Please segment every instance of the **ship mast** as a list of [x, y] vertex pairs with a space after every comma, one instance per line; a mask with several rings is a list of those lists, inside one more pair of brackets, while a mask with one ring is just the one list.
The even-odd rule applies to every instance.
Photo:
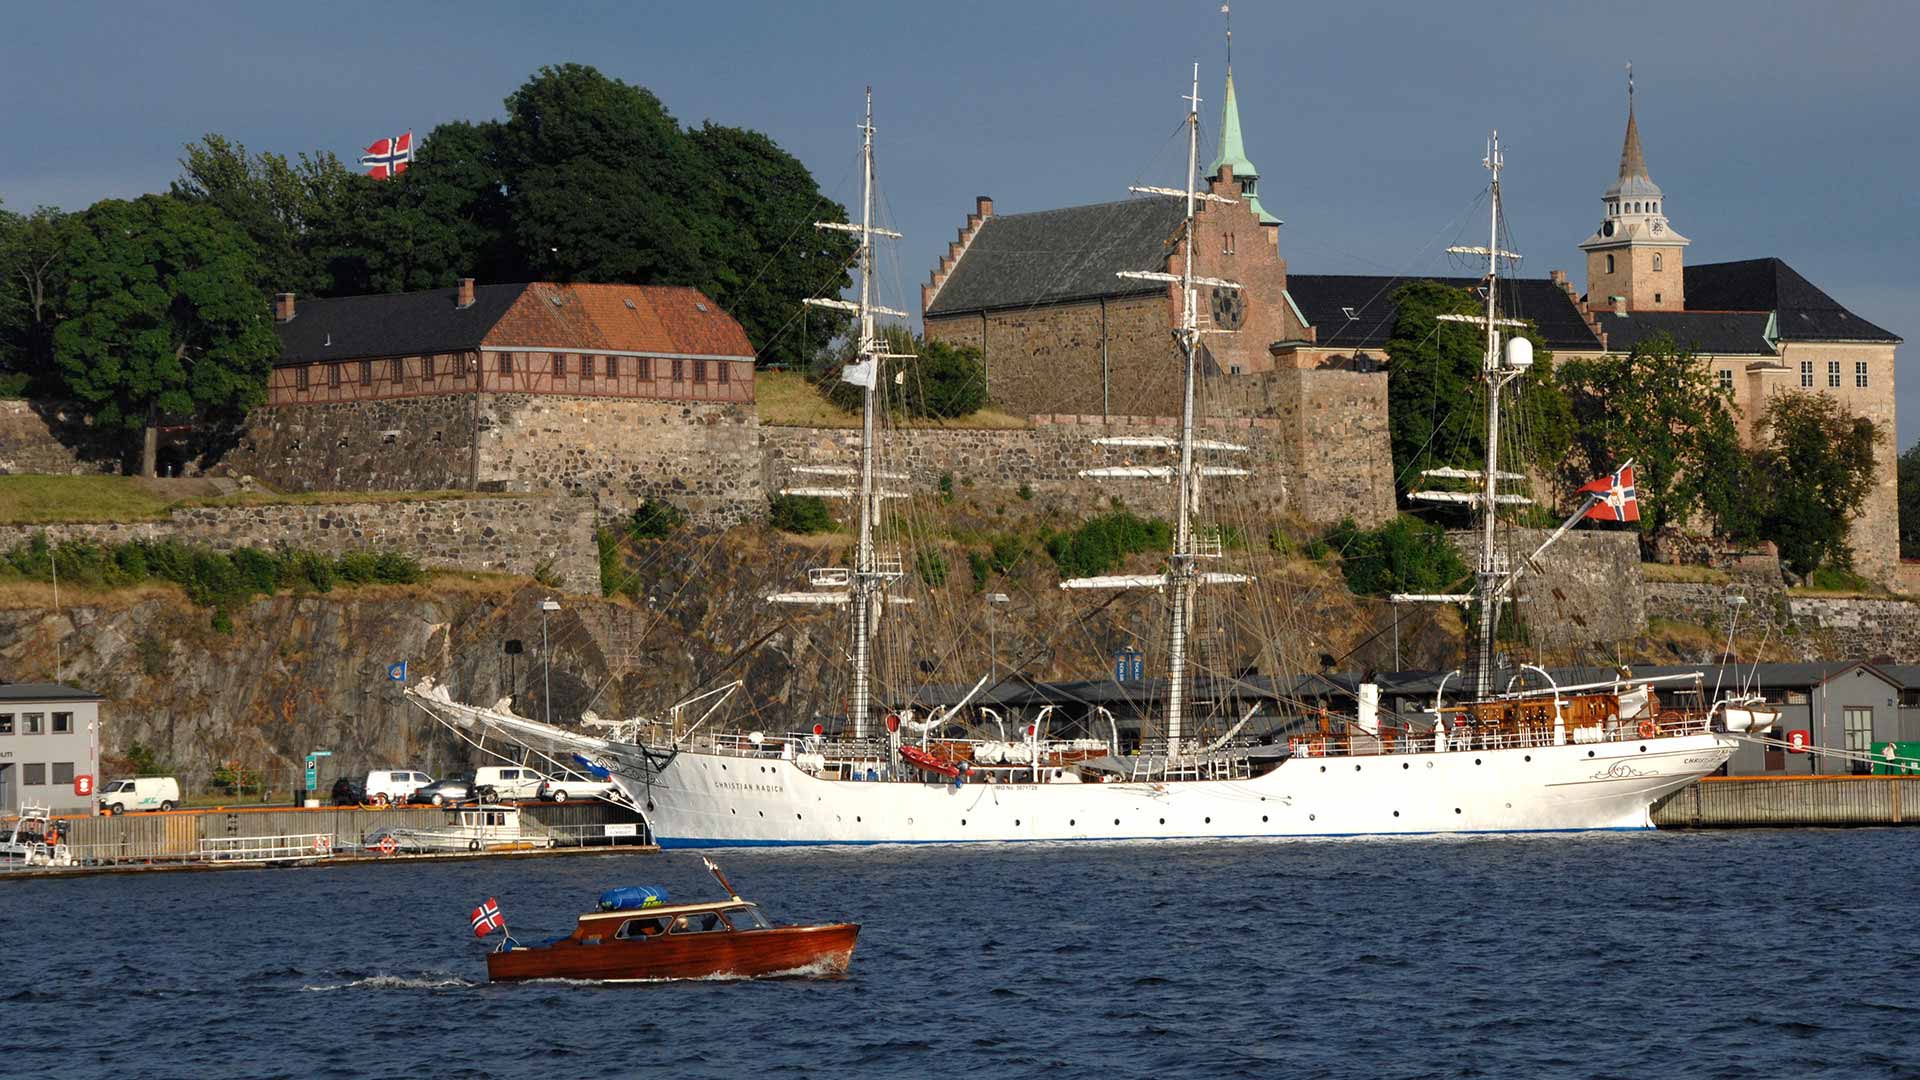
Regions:
[[876, 328], [876, 314], [905, 318], [905, 313], [873, 303], [874, 236], [898, 239], [902, 234], [873, 226], [874, 189], [872, 88], [866, 88], [866, 112], [861, 124], [863, 185], [860, 223], [816, 222], [820, 229], [853, 233], [858, 235], [859, 301], [811, 297], [805, 303], [849, 312], [858, 320], [857, 360], [847, 365], [840, 378], [863, 388], [862, 440], [858, 469], [840, 466], [802, 466], [792, 471], [856, 478], [858, 485], [847, 488], [789, 487], [784, 494], [853, 499], [857, 502], [857, 541], [853, 568], [816, 568], [809, 573], [813, 591], [776, 594], [769, 599], [786, 603], [850, 605], [852, 616], [851, 640], [852, 680], [846, 708], [855, 737], [864, 738], [871, 733], [873, 646], [889, 587], [902, 576], [899, 557], [879, 554], [873, 538], [879, 500], [896, 495], [876, 488], [876, 480], [897, 476], [876, 472], [878, 396], [884, 383], [884, 361], [912, 359], [912, 354], [890, 354]]
[[1496, 530], [1499, 506], [1530, 503], [1526, 496], [1500, 492], [1501, 482], [1524, 479], [1523, 474], [1500, 470], [1501, 390], [1531, 367], [1531, 345], [1525, 338], [1513, 337], [1503, 355], [1501, 329], [1526, 326], [1523, 321], [1498, 316], [1500, 259], [1520, 259], [1518, 254], [1500, 249], [1501, 175], [1504, 161], [1497, 130], [1490, 134], [1483, 166], [1491, 172], [1489, 238], [1487, 246], [1452, 246], [1449, 253], [1486, 257], [1484, 315], [1439, 315], [1438, 320], [1479, 325], [1485, 334], [1481, 377], [1485, 387], [1485, 460], [1481, 470], [1429, 469], [1423, 475], [1480, 481], [1478, 492], [1416, 491], [1409, 496], [1416, 500], [1471, 504], [1477, 517], [1480, 547], [1475, 573], [1475, 590], [1470, 596], [1396, 594], [1393, 600], [1467, 602], [1478, 605], [1479, 613], [1472, 656], [1474, 698], [1485, 698], [1492, 690], [1494, 656], [1501, 601], [1512, 578], [1506, 558], [1496, 548]]
[[1167, 589], [1171, 595], [1171, 616], [1167, 641], [1168, 657], [1166, 732], [1169, 762], [1178, 754], [1185, 730], [1188, 691], [1187, 654], [1197, 585], [1239, 583], [1249, 580], [1245, 575], [1199, 571], [1199, 559], [1220, 557], [1221, 549], [1217, 529], [1201, 536], [1195, 524], [1202, 476], [1245, 476], [1247, 470], [1199, 465], [1195, 450], [1245, 451], [1245, 447], [1193, 437], [1198, 343], [1203, 332], [1198, 323], [1197, 285], [1239, 289], [1238, 283], [1194, 274], [1196, 203], [1236, 204], [1237, 200], [1197, 190], [1198, 114], [1198, 63], [1194, 64], [1188, 103], [1189, 157], [1185, 189], [1132, 186], [1134, 192], [1184, 199], [1182, 266], [1178, 275], [1154, 271], [1120, 271], [1118, 277], [1178, 284], [1183, 298], [1181, 323], [1173, 331], [1184, 365], [1181, 432], [1177, 441], [1159, 437], [1113, 437], [1094, 440], [1101, 445], [1161, 448], [1175, 452], [1177, 466], [1121, 466], [1083, 470], [1080, 475], [1094, 477], [1157, 477], [1175, 480], [1175, 528], [1168, 572], [1156, 575], [1119, 575], [1072, 579], [1060, 583], [1063, 590], [1147, 587]]

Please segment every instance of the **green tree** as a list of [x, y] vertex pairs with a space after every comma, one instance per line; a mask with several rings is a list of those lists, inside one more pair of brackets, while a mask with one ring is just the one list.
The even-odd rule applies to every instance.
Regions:
[[1920, 440], [1900, 455], [1897, 465], [1897, 497], [1899, 520], [1900, 556], [1904, 558], [1920, 558]]
[[1840, 400], [1828, 395], [1795, 392], [1774, 396], [1758, 427], [1763, 443], [1756, 472], [1767, 480], [1763, 529], [1777, 544], [1787, 570], [1804, 579], [1823, 566], [1850, 568], [1853, 554], [1846, 541], [1850, 523], [1873, 488], [1875, 447], [1881, 433], [1871, 420], [1853, 414]]
[[180, 161], [182, 176], [172, 184], [171, 193], [182, 201], [209, 205], [241, 229], [253, 243], [259, 266], [259, 286], [266, 292], [293, 292], [310, 296], [330, 293], [332, 284], [323, 261], [313, 252], [317, 241], [334, 221], [353, 210], [346, 193], [356, 177], [332, 153], [302, 154], [295, 160], [273, 153], [249, 154], [244, 145], [212, 132], [197, 143], [188, 144]]
[[[905, 327], [895, 326], [884, 329], [885, 352], [913, 359], [887, 361], [888, 378], [878, 388], [883, 410], [920, 418], [953, 419], [976, 412], [987, 404], [985, 368], [978, 349], [915, 336]], [[844, 346], [839, 355], [816, 364], [809, 376], [826, 399], [848, 411], [863, 408], [863, 389], [840, 378], [847, 364], [854, 359], [851, 345]]]
[[314, 226], [312, 250], [337, 296], [449, 287], [465, 276], [487, 283], [524, 279], [510, 239], [505, 191], [499, 161], [500, 124], [455, 122], [440, 125], [421, 143], [412, 166], [399, 176], [383, 180], [349, 175], [328, 215]]
[[688, 133], [717, 204], [706, 210], [724, 227], [716, 229], [709, 264], [715, 300], [741, 323], [759, 350], [759, 362], [803, 367], [845, 329], [847, 322], [824, 310], [808, 311], [803, 319], [799, 304], [804, 297], [837, 295], [851, 284], [849, 269], [858, 245], [851, 233], [815, 228], [815, 221], [845, 222], [845, 209], [822, 194], [810, 170], [763, 133], [708, 123]]
[[1566, 478], [1577, 483], [1607, 474], [1628, 460], [1633, 460], [1643, 536], [1686, 524], [1701, 510], [1727, 533], [1745, 532], [1752, 504], [1749, 470], [1740, 466], [1743, 458], [1728, 392], [1719, 387], [1710, 366], [1677, 345], [1670, 336], [1662, 335], [1636, 343], [1629, 355], [1566, 362], [1559, 374], [1570, 400], [1577, 433], [1565, 470]]
[[1324, 538], [1340, 554], [1342, 570], [1350, 591], [1358, 595], [1386, 596], [1395, 593], [1455, 593], [1471, 576], [1466, 564], [1441, 527], [1404, 514], [1372, 530], [1360, 530], [1352, 519], [1346, 519]]
[[260, 289], [261, 267], [246, 236], [214, 208], [152, 194], [133, 201], [103, 200], [80, 216], [65, 259], [67, 316], [55, 332], [55, 352], [67, 392], [89, 410], [97, 428], [130, 432], [146, 427], [140, 471], [153, 475], [157, 419], [168, 414], [230, 420], [265, 399], [265, 382], [279, 347]]
[[506, 185], [514, 239], [528, 268], [537, 276], [553, 279], [644, 284], [671, 283], [710, 288], [715, 278], [707, 258], [721, 226], [712, 212], [711, 178], [702, 175], [700, 152], [654, 94], [583, 65], [567, 64], [542, 68], [506, 100], [507, 118], [499, 137], [501, 173]]
[[[1402, 287], [1395, 295], [1397, 314], [1386, 348], [1390, 360], [1388, 376], [1389, 426], [1395, 472], [1405, 486], [1414, 486], [1419, 468], [1447, 466], [1480, 469], [1485, 457], [1484, 389], [1480, 379], [1485, 348], [1483, 332], [1473, 324], [1440, 321], [1441, 314], [1483, 315], [1485, 306], [1470, 291], [1422, 280]], [[1511, 401], [1502, 456], [1504, 467], [1526, 466], [1524, 471], [1551, 471], [1564, 457], [1572, 437], [1572, 414], [1551, 357], [1532, 328], [1522, 331], [1536, 346], [1533, 369], [1510, 384]]]
[[40, 207], [27, 216], [0, 210], [0, 390], [9, 393], [47, 393], [58, 380], [53, 361], [53, 337], [64, 292], [64, 258], [71, 229], [71, 217], [54, 208]]

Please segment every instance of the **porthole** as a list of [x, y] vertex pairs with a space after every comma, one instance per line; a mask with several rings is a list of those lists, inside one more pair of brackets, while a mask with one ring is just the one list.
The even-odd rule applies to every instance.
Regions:
[[1165, 818], [1158, 819], [1160, 825], [1164, 826], [1167, 823]]
[[1524, 762], [1531, 762], [1531, 755], [1524, 755]]
[[856, 815], [856, 823], [860, 823], [863, 820], [861, 816]]
[[1323, 765], [1319, 767], [1319, 771], [1324, 774], [1327, 770], [1326, 766]]
[[1410, 763], [1403, 762], [1402, 765], [1403, 770], [1410, 769]]
[[1588, 755], [1589, 759], [1595, 757], [1595, 752], [1589, 749]]
[[758, 816], [762, 818], [765, 816], [764, 811], [758, 811]]
[[1425, 763], [1426, 767], [1430, 769], [1434, 767], [1434, 762], [1430, 760]]
[[1317, 816], [1313, 814], [1309, 814], [1309, 821], [1311, 822], [1316, 820]]
[[1455, 810], [1456, 816], [1462, 813], [1461, 808], [1456, 807]]
[[1269, 820], [1269, 815], [1263, 815], [1261, 821], [1266, 824]]
[[1211, 817], [1209, 816], [1203, 819], [1204, 823], [1209, 824], [1211, 823]]
[[963, 828], [967, 823], [966, 819], [960, 819], [960, 824]]
[[723, 763], [721, 763], [720, 766], [721, 771], [727, 771], [727, 766]]
[[1396, 810], [1392, 812], [1392, 816], [1396, 818], [1400, 817], [1400, 811]]
[[1077, 824], [1077, 819], [1070, 819], [1069, 824], [1071, 828]]
[[1476, 758], [1474, 761], [1475, 765], [1477, 766], [1482, 764], [1482, 759]]
[[730, 814], [737, 815], [737, 809], [730, 808]]
[[803, 820], [801, 813], [796, 813], [796, 820]]
[[1120, 825], [1120, 819], [1114, 819], [1114, 825], [1116, 826]]
[[1363, 767], [1357, 764], [1353, 767], [1356, 772], [1360, 772]]
[[1015, 819], [1014, 823], [1016, 827], [1021, 825], [1021, 819]]
[[1647, 751], [1647, 747], [1644, 745], [1639, 746], [1639, 752], [1644, 753]]

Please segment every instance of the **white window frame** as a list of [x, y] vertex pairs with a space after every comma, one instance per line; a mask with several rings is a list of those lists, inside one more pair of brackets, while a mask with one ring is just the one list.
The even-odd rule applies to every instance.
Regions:
[[1869, 388], [1869, 367], [1868, 362], [1863, 360], [1855, 362], [1855, 382], [1856, 388]]

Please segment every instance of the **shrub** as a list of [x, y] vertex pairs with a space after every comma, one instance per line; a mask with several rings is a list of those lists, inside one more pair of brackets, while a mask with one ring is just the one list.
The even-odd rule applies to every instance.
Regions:
[[1843, 567], [1829, 565], [1816, 568], [1806, 578], [1806, 585], [1815, 590], [1841, 592], [1867, 592], [1875, 590], [1872, 583], [1860, 575]]
[[946, 583], [949, 573], [949, 567], [944, 555], [937, 551], [929, 550], [920, 553], [915, 563], [920, 577], [930, 587], [940, 587]]
[[1458, 587], [1469, 574], [1465, 563], [1439, 526], [1403, 514], [1373, 530], [1362, 530], [1349, 518], [1326, 534], [1325, 541], [1341, 554], [1341, 568], [1351, 592], [1360, 595], [1382, 596], [1397, 592], [1432, 593], [1446, 592]]
[[811, 534], [832, 531], [835, 526], [825, 501], [817, 496], [779, 495], [771, 499], [769, 520], [774, 527], [786, 532], [798, 534]]
[[1164, 520], [1140, 517], [1125, 509], [1116, 509], [1088, 520], [1072, 531], [1055, 534], [1047, 539], [1047, 550], [1061, 573], [1069, 577], [1095, 576], [1116, 568], [1131, 554], [1169, 549], [1172, 541], [1171, 527]]
[[612, 528], [600, 527], [596, 532], [601, 590], [603, 596], [609, 597], [614, 595], [621, 580], [623, 567], [620, 557], [619, 537]]
[[1011, 534], [1001, 534], [992, 539], [990, 548], [989, 561], [991, 568], [998, 573], [1005, 574], [1011, 572], [1025, 555], [1028, 546], [1026, 540], [1019, 536]]
[[637, 540], [657, 540], [663, 538], [683, 525], [687, 519], [685, 513], [671, 504], [654, 499], [644, 499], [633, 512], [628, 527], [628, 534]]

